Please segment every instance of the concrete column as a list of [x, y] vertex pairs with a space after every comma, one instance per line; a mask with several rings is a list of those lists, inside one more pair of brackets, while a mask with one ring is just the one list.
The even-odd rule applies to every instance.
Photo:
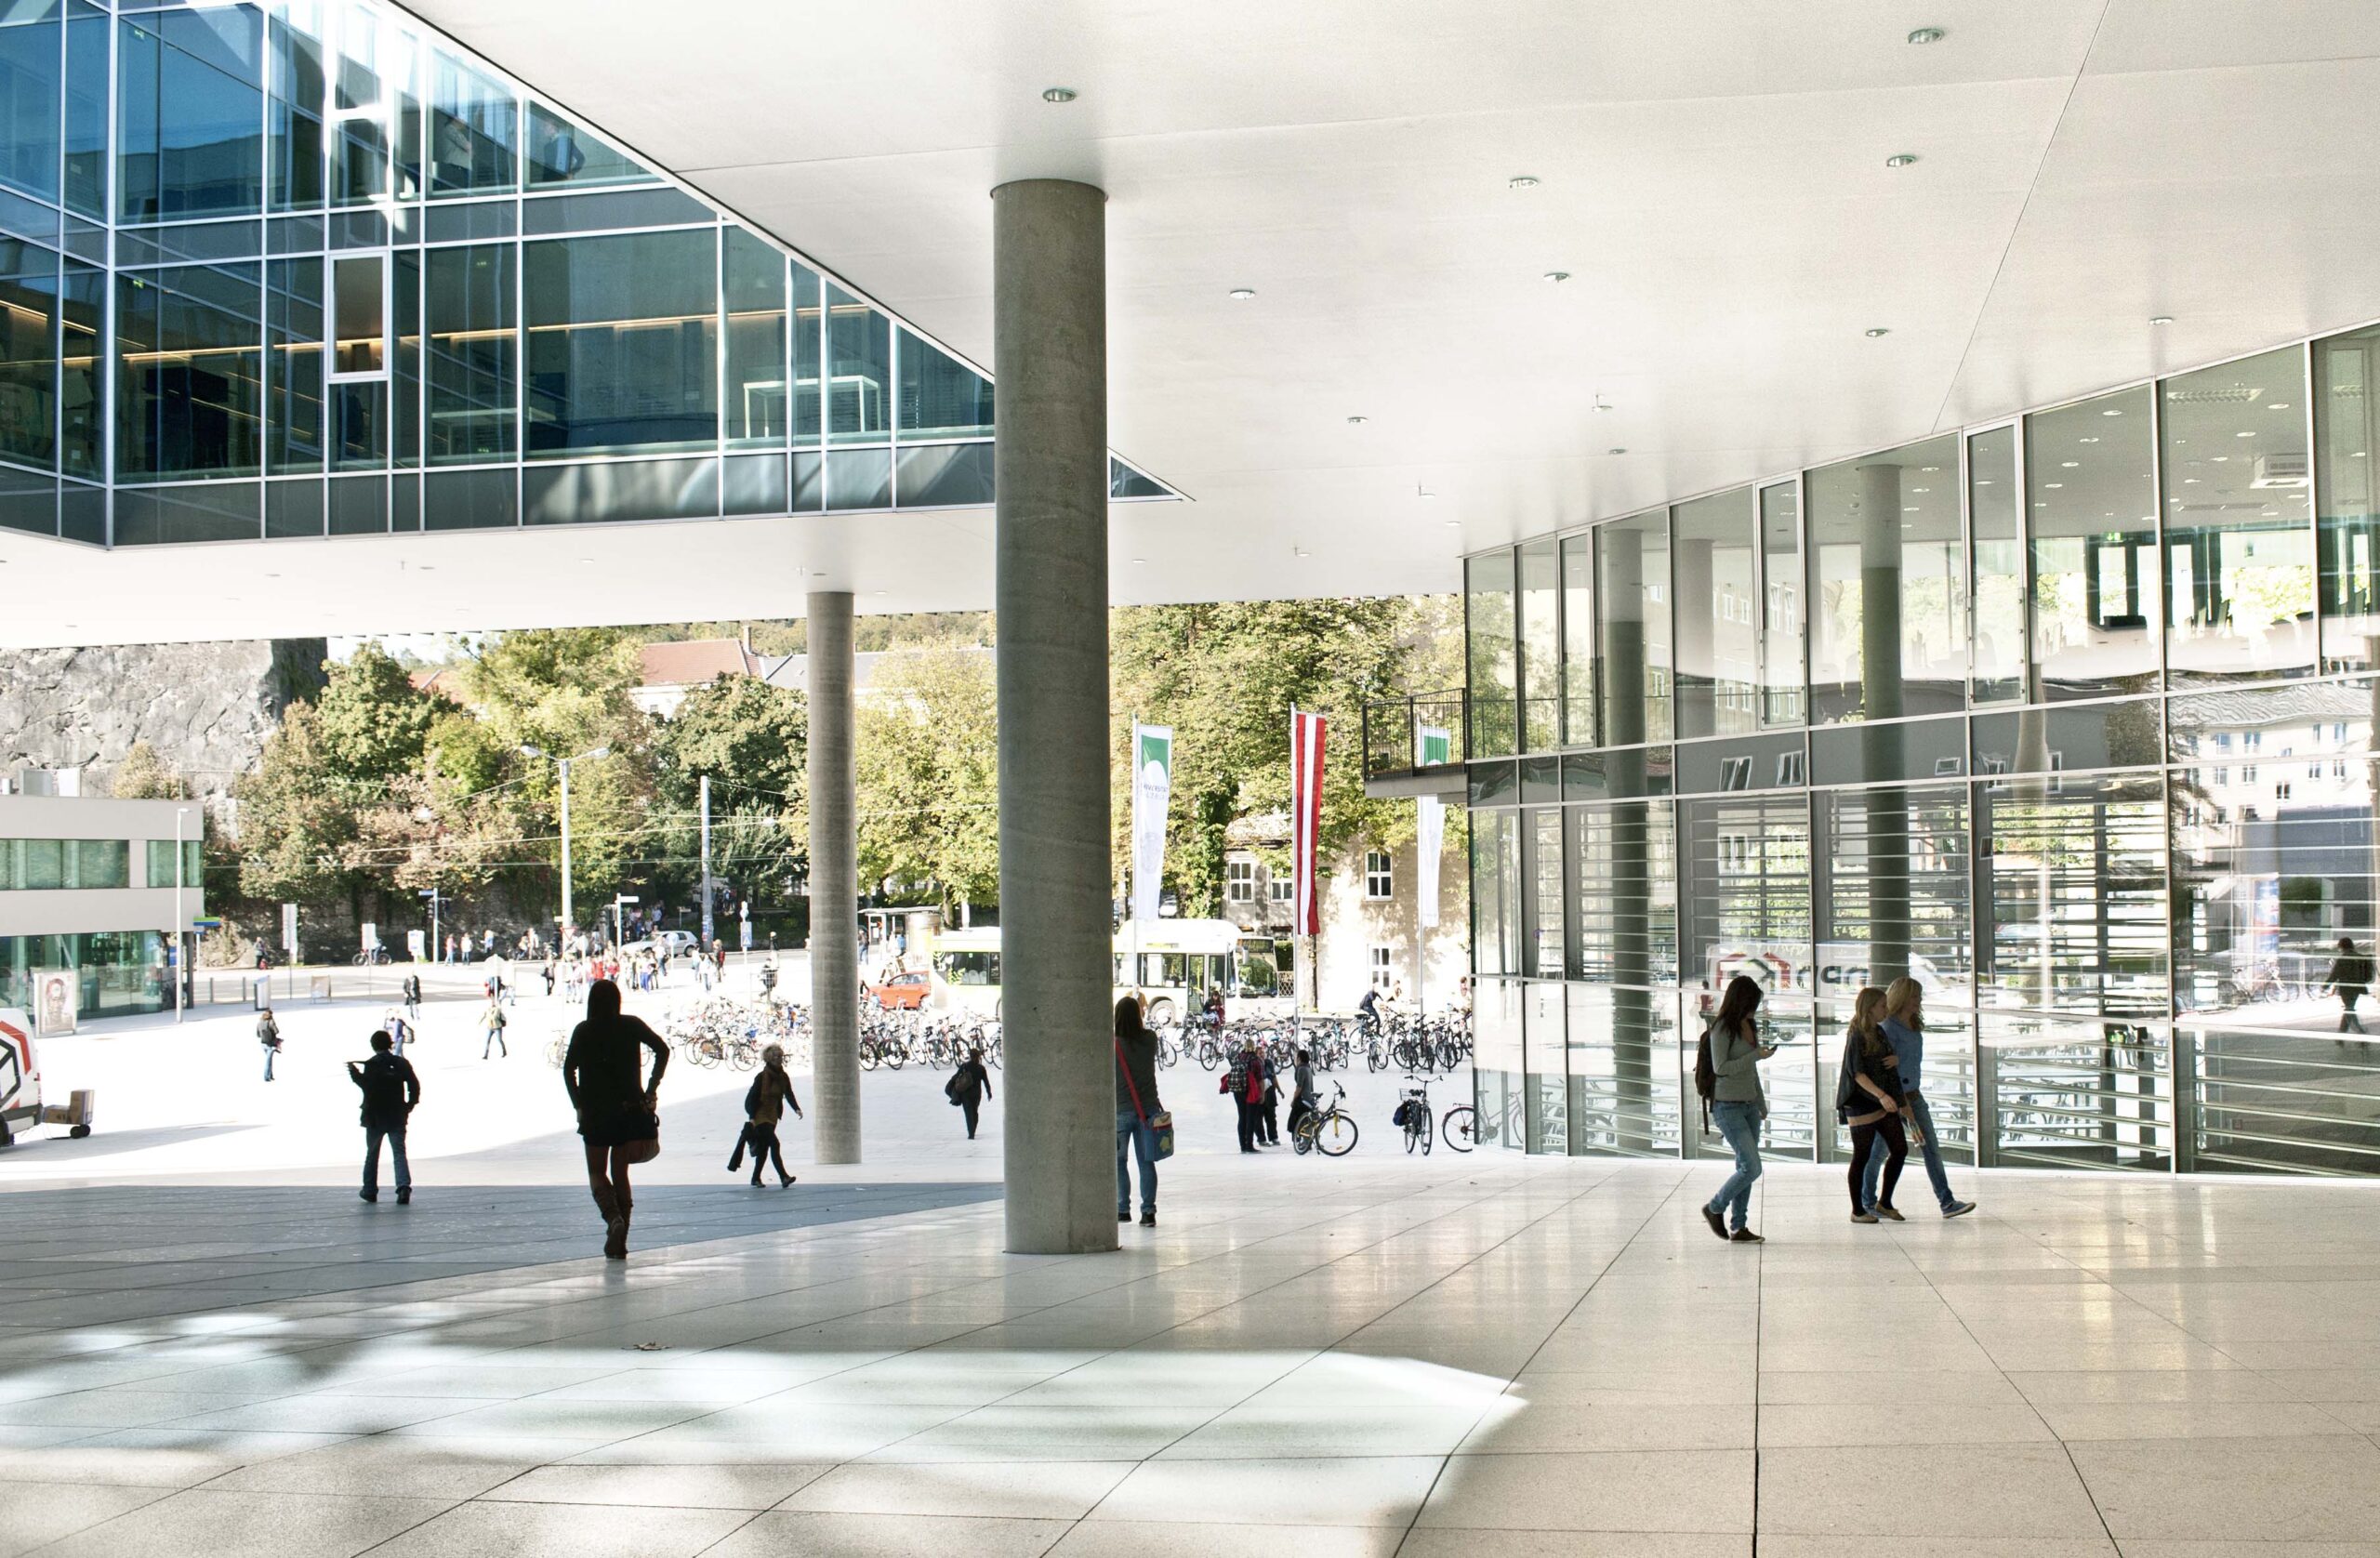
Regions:
[[1016, 1253], [1071, 1253], [1116, 1248], [1111, 981], [1111, 844], [1104, 191], [1064, 180], [1020, 180], [994, 189], [994, 330], [998, 757], [1006, 1245]]
[[[1610, 880], [1615, 984], [1611, 993], [1615, 1135], [1621, 1146], [1635, 1152], [1651, 1151], [1656, 1049], [1647, 920], [1652, 895], [1647, 810], [1641, 801], [1616, 811], [1611, 818]], [[1602, 581], [1605, 739], [1611, 743], [1637, 743], [1646, 739], [1646, 618], [1647, 612], [1640, 535], [1620, 529], [1604, 536]], [[1641, 747], [1610, 752], [1606, 758], [1609, 793], [1616, 799], [1644, 797], [1647, 789], [1646, 762]]]
[[[1899, 718], [1905, 707], [1901, 636], [1902, 558], [1902, 467], [1882, 461], [1860, 469], [1859, 529], [1861, 546], [1862, 704], [1869, 723], [1863, 735], [1871, 776], [1898, 775], [1904, 764], [1904, 733], [1898, 725], [1874, 723]], [[1906, 791], [1889, 787], [1865, 791], [1871, 937], [1869, 981], [1880, 985], [1908, 974], [1911, 941], [1908, 798]]]
[[808, 772], [810, 821], [810, 959], [813, 1069], [813, 1157], [819, 1164], [856, 1164], [862, 1159], [858, 1049], [857, 868], [853, 684], [853, 596], [846, 592], [812, 592], [807, 602]]

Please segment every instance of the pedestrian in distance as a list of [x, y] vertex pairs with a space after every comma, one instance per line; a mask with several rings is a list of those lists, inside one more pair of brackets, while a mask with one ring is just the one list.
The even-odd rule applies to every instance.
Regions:
[[982, 1048], [974, 1045], [945, 1084], [945, 1094], [951, 1102], [961, 1109], [968, 1140], [976, 1140], [981, 1105], [990, 1101], [992, 1092]]
[[1140, 1180], [1141, 1226], [1155, 1228], [1157, 1188], [1157, 1138], [1153, 1121], [1164, 1113], [1157, 1089], [1157, 1039], [1145, 1024], [1141, 1003], [1129, 994], [1117, 1001], [1114, 1012], [1114, 1040], [1116, 1059], [1117, 1221], [1130, 1221], [1131, 1183], [1129, 1164], [1136, 1160]]
[[751, 1186], [760, 1187], [763, 1169], [774, 1162], [782, 1188], [791, 1184], [796, 1178], [786, 1169], [777, 1129], [787, 1107], [799, 1118], [803, 1115], [784, 1063], [784, 1050], [773, 1043], [762, 1050], [762, 1066], [747, 1091], [744, 1102], [747, 1123], [734, 1157], [729, 1163], [733, 1171], [742, 1153], [748, 1149], [753, 1158]]
[[421, 983], [418, 974], [409, 972], [402, 982], [402, 999], [407, 1020], [417, 1027], [422, 996]]
[[2324, 990], [2337, 996], [2343, 1007], [2337, 1031], [2341, 1034], [2365, 1034], [2357, 1009], [2359, 1002], [2369, 991], [2374, 973], [2373, 960], [2360, 954], [2352, 938], [2342, 935], [2337, 941], [2335, 948], [2337, 955], [2326, 979]]
[[1263, 1084], [1261, 1063], [1247, 1042], [1243, 1041], [1235, 1049], [1225, 1073], [1219, 1083], [1219, 1091], [1235, 1102], [1239, 1149], [1244, 1155], [1259, 1152], [1257, 1142]]
[[[1869, 985], [1857, 993], [1839, 1070], [1836, 1102], [1837, 1119], [1852, 1130], [1852, 1149], [1847, 1176], [1852, 1221], [1872, 1225], [1884, 1219], [1904, 1221], [1893, 1205], [1894, 1193], [1904, 1167], [1908, 1149], [1903, 1122], [1912, 1124], [1894, 1048], [1883, 1031], [1887, 992]], [[1878, 1157], [1883, 1157], [1880, 1193], [1871, 1187]]]
[[[1976, 1210], [1975, 1203], [1957, 1198], [1950, 1187], [1935, 1125], [1922, 1088], [1924, 1053], [1923, 988], [1914, 979], [1904, 977], [1893, 980], [1884, 992], [1882, 1032], [1894, 1055], [1896, 1080], [1907, 1102], [1906, 1116], [1911, 1145], [1918, 1148], [1931, 1186], [1944, 1218], [1956, 1218]], [[1863, 1208], [1891, 1221], [1903, 1220], [1889, 1208], [1890, 1195], [1878, 1197], [1878, 1178], [1883, 1163], [1882, 1157], [1871, 1155], [1862, 1183]]]
[[412, 1028], [403, 1016], [401, 1009], [390, 1009], [384, 1015], [383, 1026], [392, 1038], [394, 1054], [403, 1056], [406, 1045], [412, 1036]]
[[555, 962], [550, 957], [542, 961], [541, 971], [546, 996], [549, 1000], [556, 994], [557, 975]]
[[371, 1057], [364, 1062], [348, 1062], [347, 1071], [362, 1094], [360, 1117], [366, 1142], [360, 1198], [368, 1203], [377, 1203], [379, 1155], [385, 1140], [391, 1152], [397, 1204], [409, 1205], [413, 1190], [406, 1144], [409, 1118], [420, 1097], [419, 1080], [409, 1062], [393, 1052], [393, 1036], [384, 1028], [370, 1036]]
[[[565, 1052], [562, 1074], [582, 1140], [590, 1192], [606, 1224], [605, 1256], [614, 1260], [625, 1260], [633, 1206], [628, 1167], [657, 1150], [657, 1088], [668, 1065], [669, 1049], [641, 1019], [622, 1014], [619, 986], [608, 980], [598, 980], [588, 989], [586, 1019], [575, 1027]], [[649, 1077], [641, 1077], [641, 1050], [650, 1050], [654, 1058]]]
[[1303, 1118], [1315, 1112], [1316, 1090], [1314, 1081], [1310, 1050], [1301, 1047], [1297, 1051], [1293, 1071], [1293, 1089], [1288, 1119], [1288, 1129], [1294, 1141]]
[[1276, 1146], [1280, 1144], [1279, 1106], [1281, 1094], [1277, 1082], [1277, 1067], [1270, 1056], [1260, 1054], [1259, 1063], [1263, 1086], [1260, 1097], [1260, 1139], [1263, 1145]]
[[274, 1061], [282, 1048], [282, 1036], [272, 1010], [269, 1006], [261, 1010], [256, 1030], [257, 1036], [264, 1053], [264, 1080], [269, 1083], [274, 1080]]
[[509, 1059], [509, 1050], [506, 1046], [504, 1036], [508, 1022], [499, 1000], [492, 997], [482, 1018], [482, 1025], [485, 1036], [483, 1053], [483, 1061], [490, 1058], [491, 1051]]
[[1739, 974], [1726, 985], [1717, 1012], [1700, 1039], [1696, 1068], [1696, 1090], [1706, 1101], [1707, 1119], [1715, 1125], [1733, 1154], [1734, 1168], [1712, 1200], [1701, 1207], [1702, 1217], [1716, 1237], [1742, 1243], [1764, 1242], [1747, 1224], [1752, 1188], [1762, 1173], [1758, 1149], [1760, 1129], [1768, 1113], [1757, 1066], [1775, 1053], [1775, 1047], [1761, 1043], [1753, 1018], [1763, 996], [1759, 984]]

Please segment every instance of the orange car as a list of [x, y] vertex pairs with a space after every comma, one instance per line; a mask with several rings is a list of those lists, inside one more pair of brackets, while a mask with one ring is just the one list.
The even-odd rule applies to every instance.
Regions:
[[882, 982], [868, 987], [868, 993], [879, 1007], [889, 1010], [921, 1010], [930, 993], [930, 976], [921, 970], [893, 974]]

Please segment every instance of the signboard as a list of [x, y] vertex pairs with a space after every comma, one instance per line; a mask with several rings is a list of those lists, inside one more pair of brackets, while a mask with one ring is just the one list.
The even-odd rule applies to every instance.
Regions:
[[1131, 903], [1133, 918], [1152, 918], [1161, 912], [1161, 879], [1169, 814], [1173, 737], [1170, 728], [1134, 724], [1132, 729], [1131, 817], [1132, 857]]
[[367, 952], [377, 949], [380, 944], [377, 922], [362, 922], [360, 931], [361, 949]]
[[423, 930], [416, 928], [406, 931], [407, 951], [414, 961], [424, 961], [427, 957], [427, 934]]
[[73, 970], [43, 970], [33, 973], [34, 1004], [39, 1033], [46, 1036], [75, 1033], [79, 1010], [80, 979]]
[[295, 959], [298, 944], [298, 905], [293, 903], [284, 903], [282, 906], [282, 946]]
[[[1424, 930], [1435, 928], [1439, 922], [1440, 878], [1444, 834], [1444, 805], [1435, 796], [1423, 796], [1417, 799], [1417, 881], [1419, 923]], [[1444, 767], [1450, 761], [1451, 732], [1446, 728], [1421, 727], [1415, 732], [1420, 749], [1418, 768]]]

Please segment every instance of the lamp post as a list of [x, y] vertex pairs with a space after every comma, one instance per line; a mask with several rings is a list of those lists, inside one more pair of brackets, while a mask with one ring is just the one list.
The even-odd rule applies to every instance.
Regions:
[[174, 954], [172, 967], [175, 983], [175, 1008], [177, 1023], [183, 1023], [185, 1012], [185, 986], [188, 971], [184, 957], [184, 934], [189, 922], [185, 905], [185, 851], [183, 839], [184, 823], [190, 812], [190, 808], [177, 808], [175, 852], [175, 904]]
[[[607, 743], [568, 758], [557, 759], [560, 792], [561, 907], [558, 941], [565, 943], [573, 927], [572, 861], [570, 824], [569, 776], [572, 762], [599, 759], [608, 755], [610, 750]], [[523, 745], [519, 748], [522, 754], [542, 759], [549, 755], [534, 746]]]

